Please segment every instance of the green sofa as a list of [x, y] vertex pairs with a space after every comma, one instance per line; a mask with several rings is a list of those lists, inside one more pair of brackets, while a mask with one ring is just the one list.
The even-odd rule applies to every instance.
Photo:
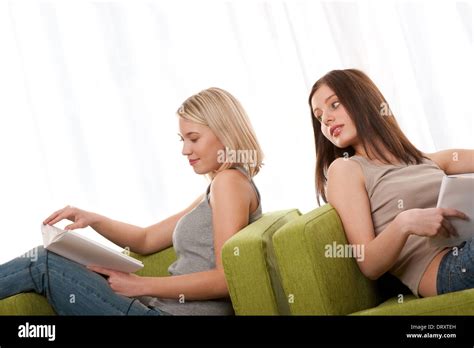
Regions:
[[289, 222], [277, 231], [273, 237], [273, 244], [284, 292], [288, 300], [291, 315], [474, 315], [474, 289], [456, 292], [428, 298], [416, 298], [397, 280], [386, 278], [380, 281], [371, 281], [361, 273], [354, 258], [342, 257], [328, 257], [326, 245], [345, 245], [347, 242], [341, 221], [335, 209], [331, 205], [327, 204]]
[[[273, 234], [286, 223], [301, 215], [297, 209], [292, 209], [276, 212], [266, 213], [258, 220], [240, 231], [225, 243], [222, 252], [223, 262], [231, 299], [236, 315], [273, 315], [281, 313], [290, 313], [287, 305], [279, 278], [271, 245]], [[54, 315], [54, 312], [44, 297], [35, 293], [22, 293], [0, 301], [0, 315]], [[143, 261], [145, 267], [136, 274], [145, 276], [168, 276], [168, 266], [177, 258], [173, 248], [169, 248], [160, 252], [145, 256], [132, 253], [132, 256]]]
[[[353, 258], [325, 257], [325, 246], [335, 243], [339, 245], [347, 244], [342, 224], [334, 208], [328, 204], [303, 215], [296, 209], [267, 213], [260, 219], [242, 230], [226, 242], [222, 250], [223, 265], [234, 310], [237, 315], [474, 315], [474, 289], [427, 298], [416, 299], [396, 278], [386, 277], [379, 281], [371, 281], [363, 276]], [[0, 315], [55, 315], [44, 297], [34, 293], [24, 293], [0, 301]], [[168, 266], [177, 258], [172, 247], [149, 256], [131, 255], [142, 260], [146, 266], [137, 274], [151, 276], [168, 276]]]

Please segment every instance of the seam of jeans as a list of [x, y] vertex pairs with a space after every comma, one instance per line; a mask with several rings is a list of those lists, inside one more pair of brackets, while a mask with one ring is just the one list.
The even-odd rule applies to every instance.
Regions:
[[30, 277], [35, 287], [35, 290], [38, 291], [39, 289], [39, 288], [33, 277], [31, 269], [32, 265], [32, 261], [30, 260], [29, 262], [28, 269]]
[[47, 280], [46, 291], [49, 295], [49, 297], [51, 297], [50, 284], [48, 261], [49, 261], [49, 253], [46, 249], [46, 256], [45, 267]]
[[130, 304], [125, 314], [125, 315], [129, 315], [129, 312], [134, 302], [138, 300], [137, 299], [133, 299]]
[[449, 269], [448, 272], [448, 284], [447, 291], [445, 291], [445, 293], [452, 292], [452, 285], [451, 287], [452, 281], [452, 277], [453, 271], [452, 273]]
[[45, 273], [46, 278], [45, 295], [48, 299], [50, 301], [48, 301], [55, 311], [56, 311], [56, 307], [55, 302], [51, 294], [50, 284], [49, 269], [49, 251], [45, 249], [46, 256], [45, 265]]

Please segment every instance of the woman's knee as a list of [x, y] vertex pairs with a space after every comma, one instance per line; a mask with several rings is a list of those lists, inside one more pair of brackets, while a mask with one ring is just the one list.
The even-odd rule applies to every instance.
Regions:
[[62, 257], [58, 255], [53, 252], [51, 252], [43, 247], [44, 246], [37, 246], [29, 251], [29, 258], [31, 262], [31, 266], [43, 266], [41, 265], [47, 266], [45, 265], [50, 266], [55, 263], [56, 259], [56, 258], [60, 258]]
[[46, 257], [48, 251], [42, 246], [37, 246], [30, 251], [32, 254], [31, 260], [34, 262], [43, 261]]
[[38, 246], [29, 250], [20, 256], [19, 258], [26, 259], [33, 263], [35, 263], [44, 259], [46, 255], [46, 251], [43, 246]]

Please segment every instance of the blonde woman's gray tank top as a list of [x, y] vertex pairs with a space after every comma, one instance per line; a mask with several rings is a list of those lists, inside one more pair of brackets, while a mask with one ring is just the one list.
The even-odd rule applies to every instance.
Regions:
[[[212, 210], [209, 202], [211, 185], [209, 185], [203, 199], [195, 208], [185, 215], [177, 222], [173, 235], [173, 246], [177, 255], [177, 260], [167, 269], [172, 276], [208, 271], [215, 268], [214, 235], [212, 216]], [[215, 300], [198, 300], [192, 301], [182, 297], [174, 299], [168, 299], [145, 296], [138, 298], [141, 302], [149, 306], [154, 307], [173, 315], [230, 315], [234, 314], [233, 308], [229, 299]], [[249, 224], [255, 221], [261, 217], [262, 213], [260, 198], [260, 194], [252, 179], [250, 182], [257, 195], [258, 203], [258, 207], [249, 217]], [[241, 172], [248, 177], [246, 170], [240, 167], [235, 167]]]

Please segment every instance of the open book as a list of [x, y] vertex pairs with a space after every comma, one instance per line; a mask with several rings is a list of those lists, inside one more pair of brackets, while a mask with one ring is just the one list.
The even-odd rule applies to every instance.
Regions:
[[41, 230], [42, 230], [43, 242], [45, 249], [49, 250], [64, 257], [84, 265], [94, 265], [118, 271], [127, 272], [134, 272], [144, 267], [142, 262], [118, 251], [112, 249], [83, 236], [74, 231], [66, 231], [50, 225], [42, 225]]
[[453, 236], [447, 237], [440, 235], [432, 238], [432, 244], [438, 246], [456, 246], [469, 239], [473, 238], [474, 234], [474, 173], [463, 174], [444, 176], [441, 184], [438, 198], [437, 207], [446, 208], [453, 208], [466, 214], [470, 220], [465, 220], [455, 217], [449, 218], [450, 222], [456, 230], [459, 236]]

